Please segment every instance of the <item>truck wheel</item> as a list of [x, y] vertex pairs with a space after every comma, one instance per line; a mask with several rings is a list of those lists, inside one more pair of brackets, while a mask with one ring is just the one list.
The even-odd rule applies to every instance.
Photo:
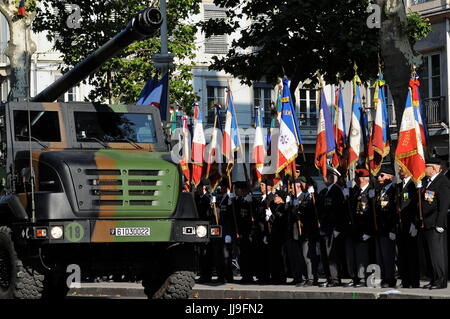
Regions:
[[187, 299], [195, 283], [195, 276], [193, 272], [187, 271], [175, 271], [167, 277], [167, 279], [161, 283], [161, 279], [158, 283], [158, 280], [153, 280], [149, 282], [143, 280], [143, 284], [145, 288], [144, 290], [149, 299]]
[[5, 226], [0, 226], [0, 298], [3, 299], [7, 298], [10, 299], [14, 298], [21, 299], [37, 299], [42, 297], [42, 292], [44, 288], [44, 278], [45, 276], [38, 272], [32, 267], [24, 264], [19, 258], [15, 249], [11, 236], [11, 229]]

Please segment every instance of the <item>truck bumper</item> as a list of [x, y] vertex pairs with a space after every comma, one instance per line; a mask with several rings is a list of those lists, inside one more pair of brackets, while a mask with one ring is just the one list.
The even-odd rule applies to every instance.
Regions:
[[161, 220], [73, 220], [41, 222], [34, 224], [20, 224], [16, 225], [16, 233], [20, 240], [54, 244], [81, 243], [102, 243], [125, 242], [172, 242], [203, 243], [208, 242], [211, 237], [221, 237], [221, 231], [220, 226], [214, 225], [209, 225], [208, 221], [177, 220], [163, 219]]

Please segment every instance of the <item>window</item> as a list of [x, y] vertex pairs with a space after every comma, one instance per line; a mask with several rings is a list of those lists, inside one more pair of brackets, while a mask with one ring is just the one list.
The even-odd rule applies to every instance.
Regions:
[[[214, 124], [214, 105], [219, 103], [222, 107], [222, 112], [225, 108], [226, 104], [226, 94], [225, 87], [219, 86], [207, 86], [207, 96], [208, 118], [208, 124]], [[221, 116], [221, 120], [223, 121], [224, 120]]]
[[432, 0], [410, 0], [411, 5], [415, 5], [428, 2]]
[[298, 118], [300, 125], [306, 125], [315, 126], [317, 122], [317, 115], [316, 94], [316, 90], [299, 89], [300, 97], [299, 102], [300, 108], [298, 114]]
[[157, 143], [156, 132], [152, 114], [146, 114], [140, 113], [136, 114], [130, 113], [98, 112], [74, 112], [77, 141], [91, 142], [95, 139], [106, 142], [125, 142], [129, 140], [133, 142], [144, 143]]
[[[205, 53], [214, 54], [225, 54], [228, 52], [227, 35], [214, 35], [205, 39]], [[224, 9], [213, 5], [204, 5], [204, 20], [207, 21], [211, 19], [221, 19], [226, 18], [226, 14]]]
[[441, 96], [441, 71], [440, 54], [433, 54], [435, 55], [425, 56], [424, 61], [421, 72], [419, 71], [420, 80], [421, 84], [420, 90], [422, 99], [436, 98]]
[[70, 88], [68, 92], [67, 93], [67, 97], [66, 101], [69, 102], [77, 101], [78, 99], [78, 87], [76, 86], [71, 88]]
[[[30, 111], [31, 134], [32, 140], [36, 141], [37, 140], [41, 142], [61, 142], [61, 138], [58, 111]], [[28, 141], [28, 111], [14, 111], [14, 121], [15, 141]]]
[[[265, 127], [269, 127], [271, 123], [272, 115], [272, 110], [271, 112], [272, 104], [272, 89], [268, 88], [254, 87], [254, 107], [263, 106], [264, 108], [264, 116], [263, 114], [264, 120], [264, 125]], [[255, 118], [256, 114], [254, 108], [253, 109], [252, 112], [254, 120]]]

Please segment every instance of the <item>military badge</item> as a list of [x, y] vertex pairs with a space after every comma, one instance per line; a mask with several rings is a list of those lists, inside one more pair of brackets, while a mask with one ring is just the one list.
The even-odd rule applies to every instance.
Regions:
[[432, 203], [434, 199], [435, 193], [435, 192], [430, 190], [426, 190], [424, 196], [425, 200], [426, 200], [430, 203]]

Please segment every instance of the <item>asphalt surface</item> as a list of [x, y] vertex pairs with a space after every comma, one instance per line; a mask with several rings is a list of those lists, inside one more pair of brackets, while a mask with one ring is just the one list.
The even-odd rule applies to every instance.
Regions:
[[[369, 288], [365, 287], [359, 288], [347, 287], [342, 287], [324, 288], [315, 286], [311, 287], [297, 287], [293, 285], [260, 285], [254, 284], [246, 285], [235, 283], [229, 283], [225, 284], [196, 284], [191, 294], [191, 299], [450, 299], [450, 288], [433, 290], [419, 288], [415, 289], [393, 288]], [[101, 282], [99, 283], [81, 283], [81, 288], [73, 288], [69, 291], [68, 298], [107, 298], [146, 299], [143, 289], [140, 283], [127, 283]], [[428, 282], [421, 282], [421, 286], [425, 285]]]

